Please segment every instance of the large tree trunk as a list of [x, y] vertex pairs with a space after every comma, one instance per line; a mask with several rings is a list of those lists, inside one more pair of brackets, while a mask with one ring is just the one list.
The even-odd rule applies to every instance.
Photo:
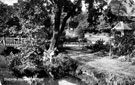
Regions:
[[58, 35], [60, 28], [60, 21], [61, 17], [62, 7], [61, 6], [57, 6], [55, 14], [55, 25], [53, 31], [53, 36], [52, 36], [50, 45], [48, 50], [50, 51], [55, 50], [53, 49], [57, 46], [58, 42], [59, 35]]

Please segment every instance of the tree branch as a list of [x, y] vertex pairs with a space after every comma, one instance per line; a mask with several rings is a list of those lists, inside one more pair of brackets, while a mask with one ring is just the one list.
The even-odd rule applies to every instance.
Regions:
[[60, 36], [64, 30], [67, 20], [70, 18], [75, 11], [76, 8], [80, 5], [81, 1], [82, 0], [78, 0], [78, 2], [73, 6], [72, 10], [68, 13], [67, 14], [64, 18], [62, 23], [61, 28], [59, 34]]
[[55, 4], [53, 0], [50, 0], [50, 2], [54, 5]]
[[54, 50], [55, 46], [56, 47], [59, 35], [58, 37], [58, 33], [60, 29], [60, 22], [61, 24], [60, 18], [61, 20], [62, 7], [63, 6], [60, 2], [60, 4], [56, 4], [55, 13], [55, 25], [53, 29], [53, 35], [51, 39], [51, 43], [49, 48], [49, 52], [50, 50]]

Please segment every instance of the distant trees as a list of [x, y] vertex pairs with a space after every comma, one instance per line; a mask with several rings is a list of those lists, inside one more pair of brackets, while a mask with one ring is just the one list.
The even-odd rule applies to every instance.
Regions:
[[22, 1], [20, 0], [19, 2], [14, 5], [14, 16], [18, 18], [19, 20], [20, 26], [21, 24], [21, 30], [18, 32], [22, 35], [28, 36], [33, 33], [38, 31], [39, 30], [43, 29], [46, 32], [44, 33], [48, 33], [48, 36], [50, 32], [48, 32], [49, 30], [50, 25], [51, 27], [51, 19], [50, 21], [51, 17], [50, 19], [49, 14], [47, 11], [47, 9], [44, 5], [44, 0], [28, 0]]
[[88, 17], [88, 21], [90, 24], [91, 25], [96, 25], [97, 24], [98, 16], [102, 15], [104, 10], [103, 9], [104, 6], [108, 4], [107, 3], [105, 0], [90, 0], [92, 1], [87, 0], [85, 1], [88, 5], [88, 15], [89, 13]]
[[[88, 5], [88, 21], [92, 27], [93, 26], [94, 26], [102, 24], [102, 22], [103, 21], [105, 21], [105, 23], [108, 23], [113, 26], [113, 23], [117, 21], [126, 21], [130, 22], [130, 19], [126, 17], [130, 17], [130, 14], [132, 14], [132, 12], [134, 9], [135, 4], [134, 3], [132, 0], [111, 0], [111, 1], [108, 5], [106, 0], [90, 0], [92, 1], [87, 0], [85, 1]], [[104, 7], [107, 6], [107, 7], [105, 10]], [[100, 21], [101, 19], [102, 18], [102, 21], [101, 21]]]
[[0, 5], [0, 36], [4, 36], [3, 35], [5, 36], [9, 34], [6, 30], [7, 26], [8, 28], [8, 23], [11, 18], [11, 17], [13, 13], [13, 8], [12, 7], [5, 4], [1, 2]]
[[88, 31], [89, 27], [89, 22], [87, 21], [88, 17], [88, 14], [86, 13], [82, 13], [80, 14], [76, 17], [76, 21], [80, 22], [79, 23], [76, 29], [76, 33], [78, 34], [80, 38], [82, 37], [83, 38], [85, 33]]

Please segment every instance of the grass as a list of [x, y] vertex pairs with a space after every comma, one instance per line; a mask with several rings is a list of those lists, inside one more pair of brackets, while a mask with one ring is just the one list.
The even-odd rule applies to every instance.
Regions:
[[[117, 60], [114, 60], [106, 58], [100, 58], [102, 59], [97, 59], [93, 61], [87, 63], [83, 65], [82, 66], [79, 70], [81, 72], [78, 72], [79, 77], [90, 85], [98, 85], [96, 84], [101, 85], [134, 85], [135, 83], [135, 74], [134, 76], [135, 71], [134, 70], [135, 66], [131, 66], [129, 63], [125, 63], [117, 62]], [[80, 73], [82, 74], [79, 74]]]
[[[84, 81], [89, 83], [89, 85], [96, 85], [94, 84], [98, 83], [98, 85], [134, 85], [135, 83], [135, 65], [132, 65], [131, 62], [122, 62], [117, 59], [118, 58], [112, 59], [111, 57], [104, 55], [104, 56], [100, 54], [98, 56], [97, 53], [91, 53], [91, 51], [87, 50], [78, 49], [77, 47], [72, 47], [71, 51], [70, 49], [67, 50], [67, 54], [71, 56], [71, 58], [72, 58], [78, 61], [83, 63], [83, 66], [81, 66], [87, 70], [84, 70], [84, 75], [83, 72], [79, 72], [82, 73], [78, 75], [80, 75], [80, 79], [84, 80]], [[94, 82], [89, 82], [92, 81]]]

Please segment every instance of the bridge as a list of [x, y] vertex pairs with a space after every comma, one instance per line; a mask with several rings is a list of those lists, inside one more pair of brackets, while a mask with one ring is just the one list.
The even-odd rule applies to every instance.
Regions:
[[14, 37], [16, 38], [8, 37], [3, 37], [1, 38], [0, 39], [0, 45], [5, 46], [11, 46], [15, 47], [24, 45], [28, 43], [32, 45], [34, 44], [33, 41], [33, 39], [27, 38], [22, 38]]

